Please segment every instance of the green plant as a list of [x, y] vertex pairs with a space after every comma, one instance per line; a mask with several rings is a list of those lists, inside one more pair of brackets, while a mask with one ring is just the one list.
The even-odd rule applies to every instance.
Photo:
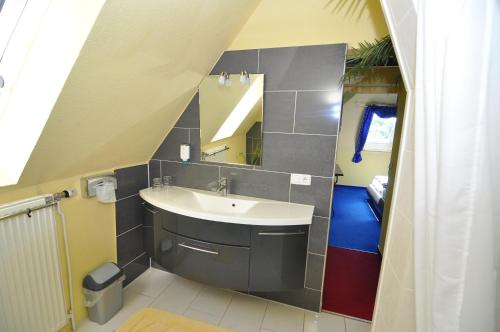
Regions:
[[342, 78], [344, 82], [350, 79], [360, 76], [363, 71], [378, 66], [397, 66], [398, 64], [392, 42], [390, 36], [386, 36], [379, 40], [377, 39], [373, 42], [366, 41], [359, 43], [358, 48], [352, 48], [349, 53], [348, 58], [346, 62], [347, 66], [346, 72]]
[[259, 140], [252, 144], [252, 147], [250, 153], [250, 164], [253, 165], [260, 165], [261, 163], [261, 141]]

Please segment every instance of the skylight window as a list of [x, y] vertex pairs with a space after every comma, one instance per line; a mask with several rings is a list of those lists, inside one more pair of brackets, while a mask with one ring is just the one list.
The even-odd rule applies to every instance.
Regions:
[[14, 185], [18, 182], [75, 62], [105, 1], [63, 1], [41, 0], [5, 0], [0, 15], [0, 74], [4, 79], [5, 85], [0, 91], [0, 186]]
[[381, 118], [374, 114], [372, 120], [366, 142], [364, 148], [365, 151], [390, 152], [392, 149], [395, 127], [396, 122], [396, 118]]
[[[19, 83], [22, 70], [26, 65], [25, 61], [33, 41], [38, 31], [39, 24], [48, 7], [48, 0], [39, 1], [17, 0], [0, 0], [0, 125], [0, 153], [2, 160], [0, 164], [0, 186], [16, 184], [35, 145], [48, 116], [47, 112], [42, 112], [36, 104], [30, 102], [32, 97], [25, 94], [21, 96], [21, 91], [26, 91], [24, 82], [28, 82], [29, 80]], [[23, 104], [18, 102], [24, 100]]]
[[29, 0], [0, 0], [0, 61], [3, 57], [3, 55], [11, 37], [22, 14], [28, 1]]

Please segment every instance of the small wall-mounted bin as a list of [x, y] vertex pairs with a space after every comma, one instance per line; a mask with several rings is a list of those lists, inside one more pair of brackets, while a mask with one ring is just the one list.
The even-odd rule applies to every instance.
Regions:
[[115, 195], [115, 191], [117, 188], [117, 182], [115, 174], [111, 173], [109, 174], [105, 174], [82, 178], [82, 191], [84, 197], [89, 198], [96, 197], [100, 202], [107, 203], [111, 203], [116, 200]]

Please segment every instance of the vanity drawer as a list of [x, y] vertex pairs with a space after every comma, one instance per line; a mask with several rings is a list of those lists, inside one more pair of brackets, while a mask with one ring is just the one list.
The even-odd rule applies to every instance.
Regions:
[[176, 234], [203, 241], [227, 245], [244, 246], [250, 246], [251, 226], [236, 224], [203, 220], [198, 219], [182, 215], [178, 215], [167, 211], [163, 211], [162, 225], [163, 229]]
[[300, 225], [298, 226], [254, 226], [252, 229], [252, 235], [250, 276], [249, 287], [251, 291], [261, 291], [261, 292], [286, 290], [304, 288], [307, 252], [309, 225]]
[[248, 247], [242, 247], [217, 244], [195, 240], [162, 230], [161, 235], [160, 247], [161, 255], [161, 265], [171, 272], [187, 278], [219, 287], [248, 291], [248, 285], [250, 250]]

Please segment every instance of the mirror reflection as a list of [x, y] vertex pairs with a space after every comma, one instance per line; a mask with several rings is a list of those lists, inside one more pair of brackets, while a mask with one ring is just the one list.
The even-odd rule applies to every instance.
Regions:
[[229, 75], [225, 73], [207, 76], [200, 85], [199, 90], [200, 114], [201, 160], [224, 163], [254, 165], [261, 165], [262, 145], [263, 100], [264, 80], [264, 74], [248, 74], [244, 72], [240, 75]]

